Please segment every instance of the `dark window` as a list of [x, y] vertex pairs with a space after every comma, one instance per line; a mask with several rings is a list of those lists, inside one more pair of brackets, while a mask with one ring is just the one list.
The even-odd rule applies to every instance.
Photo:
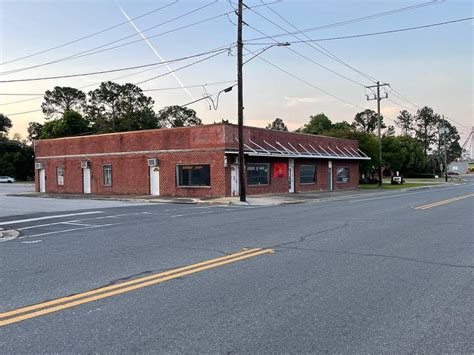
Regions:
[[338, 167], [336, 171], [336, 182], [339, 183], [345, 183], [349, 182], [349, 168], [347, 167]]
[[62, 167], [57, 167], [56, 169], [57, 185], [62, 186], [64, 185], [64, 168]]
[[315, 183], [316, 181], [316, 166], [314, 165], [301, 165], [300, 168], [300, 183], [303, 184], [308, 184]]
[[268, 185], [270, 182], [269, 178], [270, 168], [270, 163], [260, 163], [258, 164], [252, 163], [247, 164], [247, 185]]
[[177, 165], [177, 170], [178, 186], [182, 187], [189, 186], [203, 186], [210, 187], [210, 165]]
[[112, 166], [109, 164], [105, 164], [107, 165], [103, 165], [103, 185], [106, 186], [112, 186]]

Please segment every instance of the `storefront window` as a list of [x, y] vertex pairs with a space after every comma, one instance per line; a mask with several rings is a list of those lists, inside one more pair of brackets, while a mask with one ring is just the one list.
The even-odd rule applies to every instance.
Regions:
[[339, 183], [345, 183], [349, 182], [349, 168], [347, 167], [338, 167], [336, 171], [336, 182]]
[[269, 176], [270, 170], [270, 163], [248, 163], [247, 166], [247, 185], [268, 185], [270, 182]]
[[177, 171], [178, 185], [179, 187], [194, 186], [201, 186], [210, 187], [210, 165], [177, 165]]
[[105, 164], [107, 165], [103, 165], [103, 185], [106, 186], [112, 186], [112, 168], [111, 164]]
[[316, 166], [314, 165], [301, 165], [300, 168], [300, 183], [303, 184], [309, 184], [316, 183]]

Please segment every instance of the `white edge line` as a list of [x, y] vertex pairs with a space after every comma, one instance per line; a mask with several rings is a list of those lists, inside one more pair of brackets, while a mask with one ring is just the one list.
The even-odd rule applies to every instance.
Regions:
[[96, 214], [105, 213], [102, 211], [92, 211], [88, 212], [76, 213], [70, 214], [56, 215], [39, 217], [26, 219], [0, 222], [0, 225], [5, 225], [22, 223], [29, 222], [38, 221], [42, 220], [58, 218], [85, 215]]
[[37, 237], [48, 235], [63, 233], [74, 231], [89, 229], [105, 227], [117, 225], [122, 224], [120, 223], [114, 223], [112, 224], [108, 224], [93, 226], [80, 228], [76, 228], [64, 230], [57, 231], [51, 232], [42, 233], [33, 235], [23, 236], [19, 237], [18, 239], [32, 238]]

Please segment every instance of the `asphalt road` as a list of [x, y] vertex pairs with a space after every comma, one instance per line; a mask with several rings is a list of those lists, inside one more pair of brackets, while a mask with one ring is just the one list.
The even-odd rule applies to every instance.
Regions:
[[[403, 193], [390, 191], [382, 195], [362, 196], [339, 201], [267, 207], [243, 207], [131, 204], [115, 207], [98, 204], [86, 210], [32, 213], [0, 217], [0, 227], [20, 229], [22, 233], [18, 239], [0, 244], [1, 270], [0, 315], [0, 353], [77, 352], [124, 353], [136, 352], [221, 353], [239, 352], [420, 353], [474, 353], [474, 331], [474, 183], [472, 179], [465, 185], [434, 188]], [[236, 256], [244, 248], [263, 248], [259, 251], [249, 250]], [[173, 270], [187, 265], [194, 265], [184, 269]], [[17, 310], [35, 304], [40, 306]]]

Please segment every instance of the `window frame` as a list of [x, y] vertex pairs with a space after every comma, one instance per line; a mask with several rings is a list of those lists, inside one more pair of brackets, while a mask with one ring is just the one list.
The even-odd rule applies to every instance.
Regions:
[[[113, 176], [112, 164], [103, 164], [102, 167], [103, 187], [110, 187], [112, 186]], [[110, 170], [110, 176], [109, 183], [106, 179], [106, 168], [109, 172]]]
[[[312, 185], [317, 184], [317, 164], [301, 164], [299, 168], [299, 179], [300, 185]], [[307, 166], [314, 167], [313, 180], [312, 182], [302, 182], [301, 180], [302, 174], [301, 174], [303, 166], [304, 167], [309, 167]]]
[[[56, 182], [57, 186], [64, 186], [64, 178], [65, 170], [64, 166], [56, 166]], [[62, 171], [62, 175], [59, 175], [59, 172]], [[60, 177], [62, 178], [61, 182], [59, 178]]]
[[[267, 186], [271, 185], [271, 163], [247, 163], [246, 166], [246, 180], [247, 186], [257, 187], [260, 186]], [[263, 184], [250, 184], [249, 181], [248, 167], [251, 165], [266, 165], [267, 167], [267, 183]]]
[[[211, 188], [212, 181], [211, 170], [211, 164], [209, 163], [203, 163], [197, 164], [193, 163], [191, 164], [176, 164], [176, 187], [179, 188]], [[182, 167], [186, 167], [184, 166], [193, 166], [191, 167], [200, 166], [208, 166], [209, 168], [209, 184], [207, 185], [181, 185], [180, 182], [180, 170], [182, 173]]]
[[[348, 166], [336, 166], [336, 172], [335, 177], [336, 183], [341, 184], [349, 183], [350, 181], [350, 167]], [[338, 181], [338, 169], [347, 169], [347, 181]]]

